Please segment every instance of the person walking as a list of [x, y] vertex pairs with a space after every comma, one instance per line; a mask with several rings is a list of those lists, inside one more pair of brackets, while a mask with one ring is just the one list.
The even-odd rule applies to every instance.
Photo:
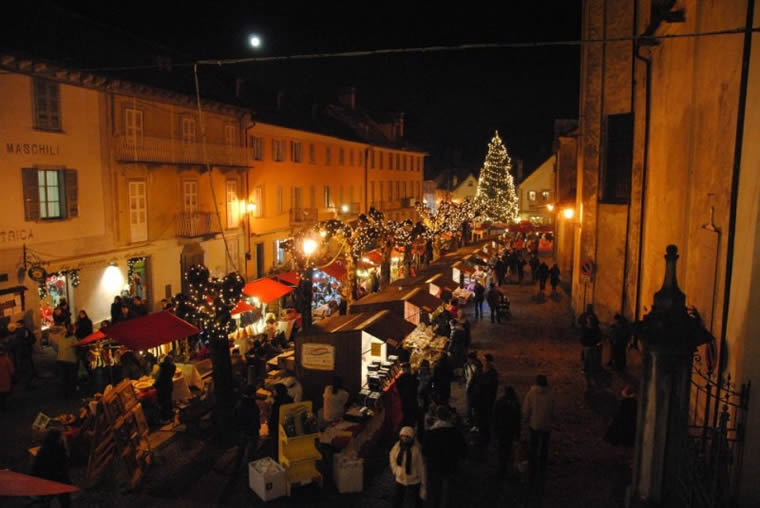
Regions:
[[630, 324], [626, 318], [619, 314], [615, 314], [612, 334], [611, 357], [613, 368], [619, 372], [624, 372], [626, 368], [627, 353], [627, 349], [631, 334]]
[[632, 448], [635, 444], [637, 417], [637, 403], [635, 391], [632, 386], [626, 385], [621, 392], [621, 397], [615, 414], [609, 425], [604, 437], [605, 441], [614, 446], [621, 446], [628, 449]]
[[529, 433], [529, 487], [535, 495], [541, 495], [546, 478], [549, 439], [554, 416], [555, 403], [553, 394], [548, 385], [548, 381], [546, 375], [537, 375], [535, 382], [526, 395], [523, 404], [523, 421], [527, 426]]
[[490, 313], [491, 323], [501, 323], [500, 317], [498, 314], [498, 307], [500, 300], [500, 292], [496, 289], [495, 285], [491, 282], [489, 290], [486, 297], [489, 307]]
[[550, 282], [552, 289], [552, 293], [557, 293], [557, 287], [559, 283], [560, 279], [560, 270], [557, 264], [555, 262], [549, 271]]
[[393, 504], [394, 508], [400, 508], [404, 505], [404, 501], [407, 496], [413, 499], [417, 508], [422, 508], [426, 493], [426, 476], [425, 465], [420, 444], [415, 439], [415, 430], [409, 426], [405, 426], [400, 430], [399, 439], [392, 448], [389, 454], [389, 460], [391, 471], [395, 479], [396, 485]]
[[443, 354], [436, 363], [433, 370], [432, 386], [433, 390], [434, 398], [437, 403], [448, 403], [451, 393], [451, 382], [453, 375], [449, 359], [448, 354]]
[[[69, 473], [69, 457], [63, 435], [59, 429], [52, 429], [47, 433], [43, 442], [35, 458], [32, 470], [32, 475], [44, 479], [61, 483], [71, 484]], [[70, 493], [56, 495], [61, 508], [69, 508], [71, 505]]]
[[598, 318], [594, 312], [592, 304], [588, 304], [585, 312], [579, 316], [578, 322], [582, 328], [581, 340], [582, 352], [583, 371], [586, 377], [587, 387], [590, 389], [600, 362], [600, 356], [599, 345], [601, 338], [601, 333]]
[[482, 374], [478, 376], [477, 403], [476, 408], [477, 426], [480, 433], [482, 444], [486, 445], [490, 442], [491, 428], [491, 419], [493, 407], [498, 391], [498, 373], [495, 368], [494, 363], [494, 357], [490, 354], [486, 354], [485, 357], [486, 362]]
[[[75, 336], [79, 342], [93, 333], [93, 325], [85, 310], [80, 310], [75, 325]], [[91, 375], [91, 371], [88, 359], [87, 358], [87, 348], [77, 347], [75, 351], [77, 355], [77, 373], [79, 370], [79, 364], [83, 365], [89, 377]]]
[[429, 475], [429, 506], [433, 508], [443, 508], [449, 505], [450, 491], [451, 485], [456, 475], [459, 463], [467, 457], [467, 445], [461, 431], [453, 424], [449, 408], [441, 405], [437, 410], [436, 421], [425, 434], [422, 447], [422, 452]]
[[537, 273], [539, 284], [539, 289], [541, 294], [543, 294], [545, 289], [547, 280], [549, 275], [549, 269], [547, 264], [542, 261], [539, 266]]
[[10, 344], [10, 348], [13, 358], [17, 380], [19, 384], [23, 382], [27, 391], [33, 389], [33, 380], [38, 377], [33, 359], [33, 347], [36, 340], [34, 335], [29, 328], [25, 327], [24, 320], [20, 319], [13, 323], [8, 324], [8, 331], [13, 333]]
[[412, 374], [409, 363], [403, 363], [402, 368], [402, 373], [396, 381], [396, 386], [401, 400], [402, 410], [402, 426], [410, 426], [414, 427], [417, 423], [419, 418], [418, 391], [419, 383], [416, 375]]
[[15, 368], [11, 359], [6, 349], [5, 345], [0, 345], [0, 411], [5, 411], [7, 407], [7, 401], [10, 396], [12, 389], [12, 384], [13, 376], [15, 372]]
[[526, 263], [522, 256], [518, 254], [516, 258], [515, 263], [518, 275], [518, 284], [521, 285], [524, 279], [525, 271], [525, 267]]
[[256, 401], [256, 385], [247, 385], [243, 390], [242, 395], [235, 408], [234, 413], [238, 428], [240, 433], [239, 438], [240, 438], [236, 461], [235, 472], [240, 469], [243, 458], [245, 458], [245, 464], [250, 463], [256, 459], [260, 435], [261, 418], [260, 409]]
[[494, 270], [496, 275], [498, 286], [501, 287], [504, 283], [505, 276], [506, 272], [506, 266], [503, 261], [498, 257], [494, 265]]
[[531, 269], [532, 281], [534, 285], [538, 280], [538, 273], [537, 273], [540, 262], [536, 254], [535, 253], [531, 255], [529, 263]]
[[512, 466], [514, 462], [513, 450], [515, 442], [519, 441], [521, 429], [521, 412], [520, 403], [516, 393], [512, 386], [506, 386], [503, 395], [496, 402], [494, 406], [494, 425], [498, 441], [499, 459], [499, 478], [503, 478], [507, 474], [512, 472]]
[[475, 404], [477, 397], [479, 377], [482, 373], [483, 367], [477, 356], [477, 352], [473, 351], [468, 354], [468, 359], [464, 367], [465, 388], [466, 400], [466, 411], [465, 415], [466, 423], [470, 425], [474, 424]]
[[478, 279], [475, 284], [473, 289], [474, 295], [474, 299], [475, 319], [482, 319], [483, 315], [483, 304], [485, 297], [485, 288]]

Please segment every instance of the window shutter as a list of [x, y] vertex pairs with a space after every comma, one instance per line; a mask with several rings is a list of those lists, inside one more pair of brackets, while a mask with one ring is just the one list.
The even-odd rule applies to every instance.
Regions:
[[24, 202], [24, 212], [26, 221], [36, 221], [40, 219], [40, 205], [39, 198], [38, 175], [38, 170], [34, 168], [24, 168], [22, 171], [22, 179]]
[[78, 188], [77, 171], [72, 169], [66, 169], [64, 172], [65, 198], [66, 214], [67, 217], [78, 217]]

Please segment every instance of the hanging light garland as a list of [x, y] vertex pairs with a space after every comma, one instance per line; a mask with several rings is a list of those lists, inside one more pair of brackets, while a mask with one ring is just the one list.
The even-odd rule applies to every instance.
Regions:
[[68, 275], [69, 279], [73, 288], [78, 288], [81, 282], [80, 277], [80, 271], [79, 269], [69, 270]]
[[140, 263], [145, 261], [146, 257], [142, 256], [144, 257], [139, 257], [131, 258], [127, 260], [128, 275], [128, 280], [132, 280], [135, 270], [134, 268], [136, 264]]

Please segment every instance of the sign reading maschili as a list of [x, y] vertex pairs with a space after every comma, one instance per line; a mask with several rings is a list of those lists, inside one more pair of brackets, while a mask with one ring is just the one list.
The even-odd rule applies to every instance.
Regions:
[[37, 155], [43, 155], [56, 156], [60, 154], [59, 147], [58, 145], [31, 143], [6, 143], [6, 151], [10, 154], [22, 154], [26, 155], [30, 154]]

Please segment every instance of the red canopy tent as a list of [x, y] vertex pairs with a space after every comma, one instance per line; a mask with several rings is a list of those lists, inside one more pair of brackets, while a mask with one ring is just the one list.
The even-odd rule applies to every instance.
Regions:
[[0, 497], [15, 497], [48, 496], [75, 492], [79, 490], [78, 486], [52, 481], [38, 477], [5, 470], [0, 470]]
[[107, 337], [102, 331], [98, 330], [91, 334], [86, 337], [76, 344], [76, 346], [83, 346], [106, 338]]
[[167, 311], [161, 311], [137, 318], [108, 327], [102, 330], [105, 335], [133, 350], [144, 350], [194, 335], [200, 332], [198, 328]]
[[383, 260], [383, 256], [379, 249], [375, 249], [366, 253], [362, 256], [368, 258], [373, 264], [378, 265], [382, 264]]
[[296, 286], [300, 283], [300, 276], [297, 272], [293, 271], [288, 272], [279, 273], [274, 276], [281, 281], [291, 285]]
[[256, 309], [254, 307], [243, 300], [240, 300], [233, 310], [229, 313], [234, 316], [246, 312], [250, 312]]
[[318, 269], [337, 279], [342, 280], [346, 275], [347, 271], [344, 265], [337, 261], [333, 261], [333, 262], [323, 267], [321, 267]]
[[293, 287], [287, 286], [270, 278], [264, 277], [247, 283], [242, 291], [247, 295], [256, 298], [263, 303], [269, 303], [276, 300], [289, 293], [295, 290]]

